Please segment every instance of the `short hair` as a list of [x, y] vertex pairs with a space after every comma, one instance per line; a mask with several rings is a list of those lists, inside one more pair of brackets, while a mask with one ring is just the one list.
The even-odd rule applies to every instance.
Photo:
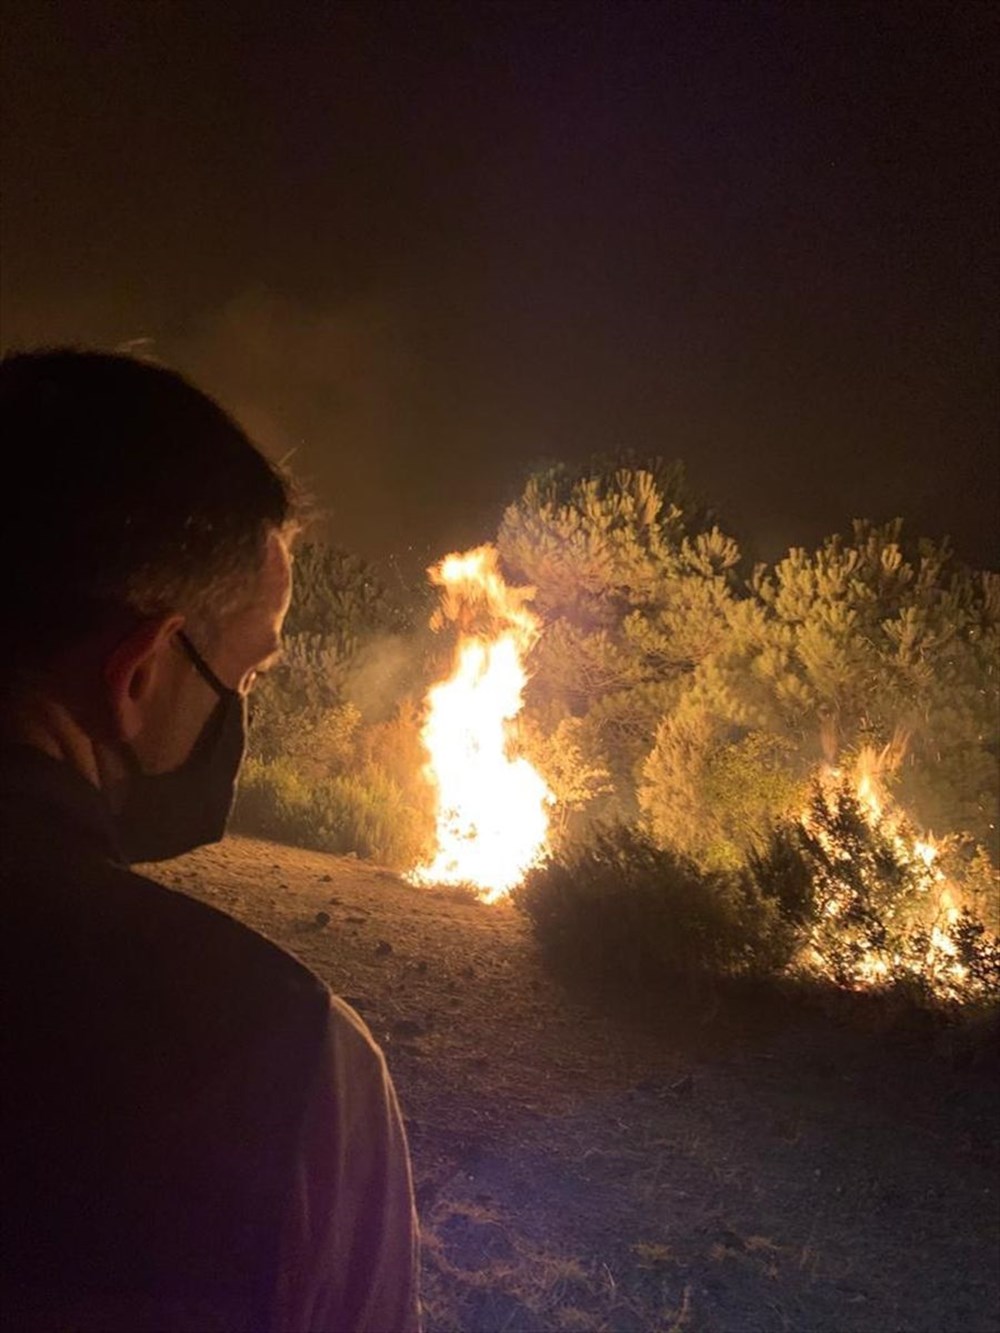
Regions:
[[286, 530], [297, 522], [298, 498], [290, 478], [258, 451], [241, 427], [212, 399], [178, 373], [159, 364], [119, 354], [61, 348], [13, 353], [0, 360], [0, 409], [9, 491], [0, 528], [0, 600], [6, 631], [0, 671], [8, 683], [49, 663], [62, 649], [127, 613], [138, 619], [174, 611], [213, 621], [261, 566], [269, 530]]

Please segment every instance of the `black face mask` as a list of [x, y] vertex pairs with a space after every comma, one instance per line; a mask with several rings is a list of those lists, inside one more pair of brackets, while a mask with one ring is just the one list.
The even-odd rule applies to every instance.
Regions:
[[244, 754], [246, 739], [246, 696], [222, 684], [182, 631], [177, 636], [194, 666], [220, 698], [199, 736], [190, 755], [177, 770], [161, 774], [145, 774], [131, 748], [126, 751], [130, 772], [125, 800], [116, 818], [120, 849], [126, 863], [166, 860], [223, 838], [234, 800], [236, 780]]

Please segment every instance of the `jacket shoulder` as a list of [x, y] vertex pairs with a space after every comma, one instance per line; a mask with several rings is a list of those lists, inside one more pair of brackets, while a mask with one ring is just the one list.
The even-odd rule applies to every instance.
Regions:
[[[319, 1043], [328, 1020], [330, 993], [324, 982], [286, 950], [225, 912], [130, 869], [102, 859], [61, 854], [55, 850], [41, 862], [3, 859], [4, 895], [8, 911], [4, 950], [7, 978], [30, 994], [41, 984], [59, 991], [82, 985], [108, 1007], [115, 1004], [142, 1008], [150, 1019], [168, 1018], [206, 1039], [226, 1040], [265, 1027], [307, 1027]], [[43, 979], [31, 960], [42, 956], [50, 960]]]

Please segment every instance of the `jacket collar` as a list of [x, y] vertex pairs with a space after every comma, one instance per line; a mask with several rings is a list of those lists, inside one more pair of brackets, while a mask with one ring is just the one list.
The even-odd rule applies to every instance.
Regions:
[[35, 810], [41, 813], [46, 810], [54, 821], [51, 834], [54, 841], [60, 840], [60, 824], [69, 824], [99, 844], [103, 853], [113, 860], [122, 862], [113, 813], [104, 794], [66, 762], [55, 759], [33, 746], [22, 744], [1, 744], [0, 749], [0, 806], [4, 811], [18, 809], [19, 816], [27, 822]]

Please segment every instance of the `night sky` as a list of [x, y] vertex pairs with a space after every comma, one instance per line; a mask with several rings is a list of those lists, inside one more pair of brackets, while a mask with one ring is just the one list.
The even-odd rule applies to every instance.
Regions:
[[685, 458], [695, 485], [719, 506], [725, 523], [765, 557], [847, 526], [851, 516], [906, 516], [919, 531], [951, 535], [965, 559], [996, 566], [1000, 476], [997, 436], [997, 5], [990, 3], [663, 2], [325, 3], [16, 0], [5, 4], [2, 320], [4, 346], [71, 341], [115, 347], [138, 339], [220, 396], [271, 451], [293, 459], [329, 512], [328, 533], [364, 554], [427, 561], [454, 545], [487, 539], [533, 462], [625, 447]]

